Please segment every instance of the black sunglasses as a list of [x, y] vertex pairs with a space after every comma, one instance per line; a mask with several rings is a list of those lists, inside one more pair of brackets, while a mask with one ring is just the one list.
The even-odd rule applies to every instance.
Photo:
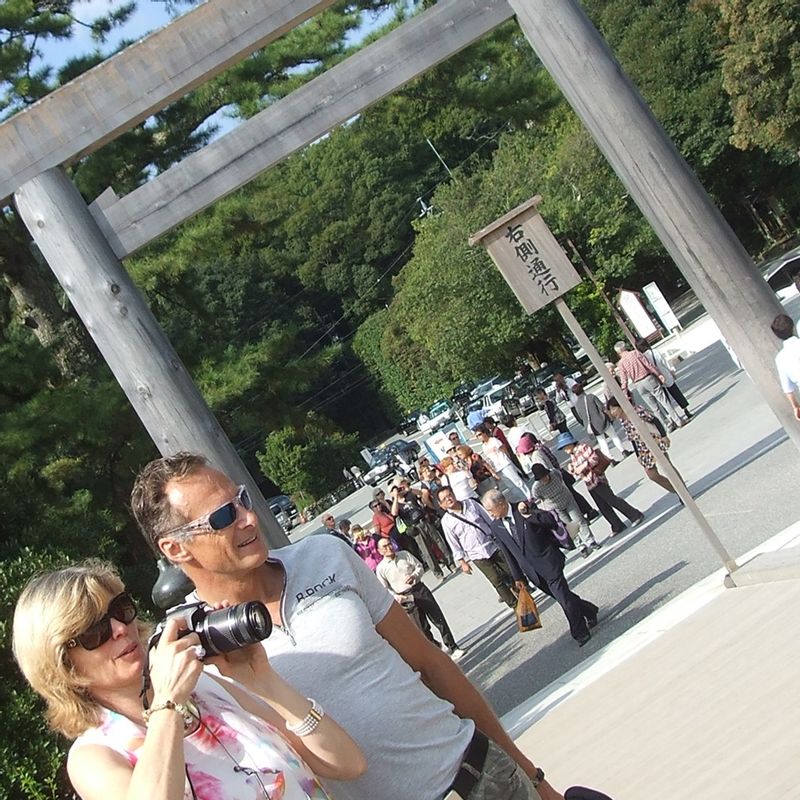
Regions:
[[94, 623], [84, 632], [68, 640], [66, 644], [67, 648], [72, 649], [79, 645], [86, 650], [94, 650], [106, 643], [112, 636], [111, 618], [127, 625], [131, 623], [137, 616], [137, 610], [134, 600], [127, 592], [122, 592], [110, 601], [107, 613]]

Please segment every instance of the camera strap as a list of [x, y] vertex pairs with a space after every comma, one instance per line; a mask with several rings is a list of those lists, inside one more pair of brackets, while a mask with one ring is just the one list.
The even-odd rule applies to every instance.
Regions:
[[162, 632], [163, 632], [161, 623], [149, 638], [145, 651], [145, 656], [142, 673], [141, 690], [139, 695], [142, 700], [143, 710], [149, 710], [150, 704], [148, 694], [152, 686], [150, 674], [150, 652], [157, 645], [160, 640]]
[[144, 711], [148, 710], [150, 705], [148, 697], [148, 694], [151, 687], [150, 668], [150, 661], [149, 657], [150, 651], [150, 647], [148, 647], [145, 654], [145, 658], [143, 666], [141, 688], [139, 696], [142, 700], [142, 704]]

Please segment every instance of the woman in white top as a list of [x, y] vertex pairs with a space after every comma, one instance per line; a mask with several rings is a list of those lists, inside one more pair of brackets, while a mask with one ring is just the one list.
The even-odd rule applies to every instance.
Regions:
[[487, 428], [482, 424], [475, 429], [476, 434], [483, 445], [483, 455], [499, 474], [509, 502], [516, 502], [529, 499], [530, 491], [511, 460], [506, 453], [502, 443], [496, 438], [491, 436]]
[[459, 469], [452, 458], [448, 456], [442, 459], [439, 466], [444, 470], [443, 483], [451, 488], [456, 498], [459, 502], [469, 498], [477, 499], [478, 495], [476, 491], [477, 484], [470, 471]]
[[[45, 699], [50, 726], [75, 741], [68, 757], [67, 772], [74, 789], [83, 800], [115, 798], [147, 798], [151, 800], [259, 800], [273, 796], [289, 800], [329, 800], [329, 795], [314, 774], [343, 781], [360, 776], [367, 767], [358, 745], [314, 702], [302, 696], [274, 672], [261, 646], [255, 645], [212, 658], [216, 668], [236, 682], [226, 682], [202, 672], [205, 652], [196, 633], [185, 634], [186, 620], [170, 618], [157, 645], [147, 654], [147, 627], [136, 621], [137, 609], [113, 567], [105, 562], [89, 561], [32, 578], [19, 598], [14, 617], [13, 654], [30, 684]], [[143, 684], [143, 671], [150, 680]]]

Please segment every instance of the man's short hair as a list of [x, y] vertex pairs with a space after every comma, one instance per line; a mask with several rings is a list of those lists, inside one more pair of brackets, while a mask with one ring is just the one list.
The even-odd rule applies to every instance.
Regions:
[[771, 324], [771, 329], [775, 336], [780, 339], [785, 341], [795, 335], [795, 327], [792, 318], [785, 314], [778, 314]]
[[614, 346], [614, 350], [619, 354], [626, 351], [627, 347], [626, 343], [622, 341], [617, 341]]
[[447, 491], [448, 492], [452, 492], [455, 498], [455, 494], [453, 491], [452, 487], [445, 485], [446, 486], [441, 486], [437, 488], [435, 492], [437, 499], [440, 499], [443, 493]]
[[142, 468], [136, 478], [131, 492], [130, 505], [132, 514], [145, 539], [157, 555], [159, 554], [158, 541], [169, 531], [189, 521], [176, 509], [172, 506], [166, 493], [166, 487], [169, 482], [182, 480], [209, 466], [206, 457], [200, 454], [183, 451], [172, 455], [153, 460]]
[[508, 502], [500, 489], [488, 489], [481, 497], [481, 502], [484, 507], [495, 507]]

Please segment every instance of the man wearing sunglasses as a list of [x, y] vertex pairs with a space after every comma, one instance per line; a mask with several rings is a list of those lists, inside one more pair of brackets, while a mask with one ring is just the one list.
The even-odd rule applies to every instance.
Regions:
[[[427, 640], [352, 549], [330, 536], [313, 536], [269, 554], [246, 491], [209, 466], [203, 456], [181, 453], [149, 463], [137, 476], [130, 503], [138, 525], [153, 548], [181, 568], [197, 587], [196, 598], [209, 603], [260, 600], [269, 610], [275, 628], [263, 645], [275, 671], [290, 678], [298, 690], [319, 701], [366, 752], [368, 771], [354, 782], [327, 782], [337, 800], [442, 800], [470, 800], [563, 800], [544, 780], [544, 775], [515, 746], [484, 699], [449, 657]], [[374, 704], [375, 695], [387, 696], [392, 712], [387, 719], [385, 704]]]

